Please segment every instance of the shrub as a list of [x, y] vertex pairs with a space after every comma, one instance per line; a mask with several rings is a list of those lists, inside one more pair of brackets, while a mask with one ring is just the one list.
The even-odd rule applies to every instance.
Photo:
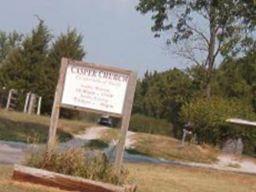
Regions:
[[39, 151], [35, 151], [27, 157], [26, 165], [37, 168], [44, 169], [55, 172], [63, 174], [81, 177], [88, 179], [96, 180], [113, 184], [120, 185], [124, 184], [124, 182], [128, 174], [127, 170], [122, 170], [121, 175], [122, 176], [118, 176], [115, 172], [113, 165], [109, 162], [105, 154], [100, 152], [94, 153], [89, 153], [82, 149], [69, 149], [65, 150], [55, 149], [50, 154], [44, 149]]
[[136, 115], [132, 115], [130, 123], [130, 128], [129, 128], [131, 131], [148, 133], [152, 134], [171, 135], [172, 133], [172, 125], [165, 120], [161, 119], [158, 119], [139, 114], [134, 114]]
[[255, 134], [256, 130], [251, 128], [248, 129], [244, 126], [240, 126], [231, 124], [226, 122], [226, 119], [231, 118], [242, 118], [252, 120], [256, 117], [251, 107], [245, 103], [237, 100], [227, 100], [220, 98], [215, 97], [210, 99], [210, 100], [202, 98], [196, 99], [191, 102], [186, 104], [181, 108], [180, 117], [181, 122], [185, 122], [188, 121], [192, 122], [193, 128], [197, 136], [197, 138], [200, 143], [204, 142], [208, 142], [216, 144], [221, 144], [225, 138], [233, 138], [242, 137], [245, 144], [245, 152], [248, 153], [250, 152], [246, 149], [249, 149], [248, 144], [249, 146], [253, 142], [254, 147], [256, 143], [255, 138]]

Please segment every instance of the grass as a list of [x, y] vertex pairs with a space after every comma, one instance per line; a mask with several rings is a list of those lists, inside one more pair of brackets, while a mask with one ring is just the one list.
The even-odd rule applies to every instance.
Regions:
[[[157, 158], [163, 158], [169, 160], [178, 160], [194, 162], [205, 163], [212, 163], [217, 161], [218, 150], [208, 145], [203, 145], [201, 146], [193, 144], [187, 145], [181, 148], [181, 142], [178, 140], [171, 137], [141, 133], [135, 133], [133, 138], [136, 142], [133, 144], [131, 149], [126, 149], [128, 153], [133, 154], [138, 154], [145, 155]], [[113, 139], [117, 139], [118, 137], [119, 130], [115, 129], [109, 129], [103, 134], [101, 139], [105, 142], [109, 142]]]
[[127, 172], [124, 168], [121, 175], [117, 175], [113, 165], [108, 159], [104, 153], [98, 151], [97, 153], [92, 154], [88, 154], [89, 151], [79, 148], [72, 148], [64, 150], [57, 147], [49, 153], [46, 149], [41, 149], [37, 150], [28, 157], [25, 163], [26, 166], [33, 167], [67, 175], [81, 177], [87, 179], [109, 183], [116, 185], [122, 185], [126, 180], [127, 176]]
[[[49, 126], [49, 121], [50, 121], [49, 117], [45, 116], [30, 115], [22, 113], [16, 112], [12, 112], [4, 110], [0, 110], [0, 140], [15, 141], [25, 142], [44, 143], [47, 141]], [[63, 142], [68, 140], [72, 138], [72, 135], [78, 133], [83, 130], [92, 125], [92, 124], [81, 122], [61, 119], [59, 122], [59, 125], [57, 134], [59, 141]]]
[[170, 137], [154, 135], [146, 134], [138, 134], [133, 137], [136, 141], [134, 145], [133, 146], [135, 150], [143, 154], [154, 157], [160, 157], [166, 159], [178, 160], [195, 162], [206, 163], [211, 163], [216, 161], [217, 159], [218, 151], [214, 148], [207, 145], [203, 145], [201, 146], [193, 144], [187, 145], [186, 144], [183, 148], [181, 145], [179, 140]]
[[138, 186], [138, 192], [200, 192], [198, 191], [207, 192], [251, 192], [256, 191], [256, 177], [251, 175], [247, 175], [239, 174], [217, 171], [202, 169], [190, 168], [184, 168], [176, 166], [159, 165], [145, 164], [129, 164], [128, 169], [130, 172], [130, 180], [134, 180]]
[[108, 147], [109, 146], [108, 143], [105, 142], [101, 140], [97, 139], [92, 139], [94, 140], [90, 140], [89, 144], [88, 144], [84, 147], [92, 150], [97, 149], [103, 149]]
[[120, 136], [120, 130], [118, 129], [110, 128], [106, 130], [102, 133], [102, 134], [100, 139], [106, 143], [109, 143], [113, 141], [111, 140], [118, 140], [118, 139]]
[[[161, 157], [167, 159], [171, 159], [187, 161], [210, 163], [216, 161], [217, 154], [216, 150], [208, 146], [203, 146], [192, 145], [181, 148], [179, 147], [179, 141], [173, 138], [164, 136], [155, 135], [140, 133], [135, 133], [134, 139], [137, 141], [132, 148], [127, 151], [133, 154], [142, 154], [157, 158]], [[6, 110], [0, 110], [0, 140], [17, 141], [25, 142], [42, 143], [46, 142], [48, 134], [49, 124], [49, 117], [45, 116], [30, 115], [22, 113], [5, 111]], [[93, 125], [94, 124], [88, 123], [61, 119], [59, 122], [58, 133], [59, 141], [65, 141], [71, 139], [72, 135], [80, 132]], [[120, 131], [117, 129], [108, 129], [102, 136], [101, 141], [94, 141], [90, 143], [92, 148], [100, 148], [107, 147], [107, 144], [113, 140], [118, 138]]]
[[[178, 166], [174, 166], [146, 164], [130, 164], [126, 165], [129, 171], [129, 181], [138, 184], [138, 192], [196, 192], [200, 191], [205, 192], [252, 192], [256, 191], [256, 177], [251, 175], [247, 175], [217, 171], [203, 169], [187, 168], [183, 168]], [[63, 191], [38, 185], [31, 185], [33, 184], [15, 182], [11, 180], [12, 166], [0, 165], [0, 191], [3, 192], [65, 192]]]

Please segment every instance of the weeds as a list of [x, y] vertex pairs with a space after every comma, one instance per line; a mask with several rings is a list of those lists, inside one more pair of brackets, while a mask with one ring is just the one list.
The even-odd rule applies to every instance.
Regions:
[[123, 169], [121, 175], [119, 176], [116, 174], [113, 166], [109, 161], [105, 154], [100, 152], [91, 153], [82, 149], [70, 149], [64, 150], [56, 149], [49, 153], [44, 149], [34, 152], [27, 158], [26, 165], [37, 168], [44, 169], [55, 172], [63, 174], [81, 177], [88, 179], [100, 181], [114, 184], [119, 185], [123, 185], [128, 175], [128, 171]]

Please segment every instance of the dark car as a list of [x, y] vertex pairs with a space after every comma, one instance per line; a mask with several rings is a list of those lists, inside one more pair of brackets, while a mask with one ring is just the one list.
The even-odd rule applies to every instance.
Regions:
[[113, 123], [112, 119], [108, 116], [103, 116], [98, 120], [98, 124], [106, 126], [113, 127]]

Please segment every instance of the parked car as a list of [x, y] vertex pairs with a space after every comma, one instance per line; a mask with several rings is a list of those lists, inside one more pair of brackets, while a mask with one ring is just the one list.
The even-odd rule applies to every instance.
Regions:
[[101, 119], [98, 120], [98, 124], [106, 126], [113, 127], [113, 122], [111, 118], [112, 117], [107, 116], [103, 116], [99, 118]]

